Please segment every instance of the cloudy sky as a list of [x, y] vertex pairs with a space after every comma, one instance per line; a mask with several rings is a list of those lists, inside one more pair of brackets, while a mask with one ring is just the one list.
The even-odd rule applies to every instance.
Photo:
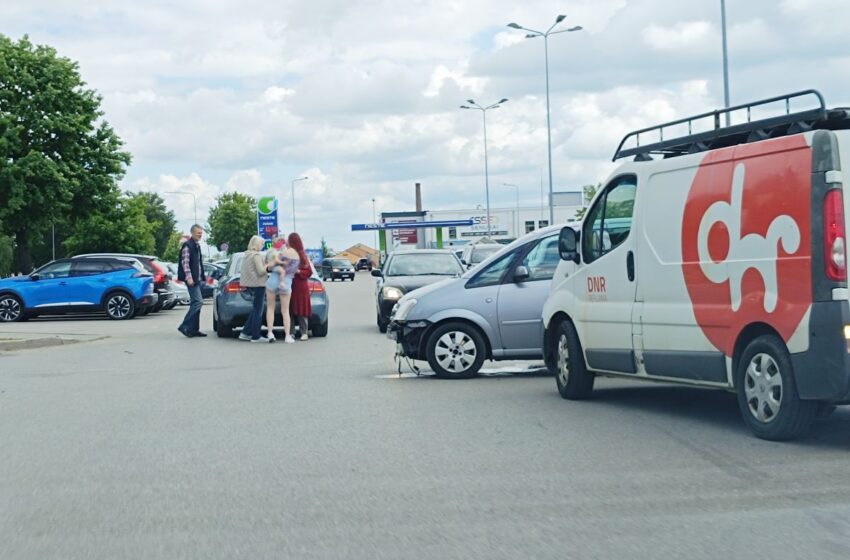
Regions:
[[[201, 222], [217, 194], [236, 190], [256, 196], [270, 194], [280, 197], [284, 232], [291, 226], [291, 179], [305, 175], [310, 179], [296, 184], [297, 226], [309, 245], [316, 246], [322, 236], [337, 250], [372, 236], [350, 232], [350, 223], [371, 222], [373, 197], [378, 211], [413, 210], [413, 183], [422, 182], [425, 209], [469, 208], [484, 202], [483, 141], [480, 113], [457, 108], [469, 97], [486, 104], [506, 96], [511, 101], [487, 115], [492, 206], [513, 206], [515, 193], [503, 183], [519, 184], [521, 205], [539, 205], [541, 180], [546, 181], [546, 123], [543, 42], [506, 27], [512, 20], [532, 29], [548, 28], [557, 14], [567, 14], [564, 26], [581, 25], [584, 30], [550, 38], [554, 190], [571, 190], [603, 180], [613, 167], [609, 159], [621, 136], [629, 130], [720, 107], [723, 103], [719, 0], [525, 0], [357, 0], [170, 0], [3, 0], [0, 33], [16, 39], [25, 34], [79, 62], [84, 79], [102, 94], [105, 113], [135, 158], [123, 183], [124, 189], [160, 191], [186, 229], [193, 219], [192, 198], [165, 191], [194, 192]], [[850, 106], [850, 0], [726, 0], [732, 104], [807, 88], [821, 89], [830, 106]]]

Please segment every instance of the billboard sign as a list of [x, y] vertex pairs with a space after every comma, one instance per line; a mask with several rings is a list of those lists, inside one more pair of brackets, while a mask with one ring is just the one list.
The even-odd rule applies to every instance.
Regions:
[[266, 240], [266, 247], [270, 246], [271, 240], [278, 235], [279, 228], [278, 225], [278, 202], [275, 196], [267, 196], [258, 199], [257, 208], [257, 227], [258, 235]]

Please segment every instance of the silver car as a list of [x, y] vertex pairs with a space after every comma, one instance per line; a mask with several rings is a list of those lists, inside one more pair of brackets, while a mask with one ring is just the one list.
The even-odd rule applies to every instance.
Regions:
[[451, 378], [467, 378], [476, 376], [485, 359], [498, 360], [543, 359], [542, 307], [549, 294], [551, 282], [559, 261], [558, 244], [561, 225], [537, 230], [511, 243], [459, 278], [445, 280], [413, 291], [401, 297], [393, 312], [387, 336], [397, 341], [398, 351], [402, 356], [427, 361], [438, 377]]

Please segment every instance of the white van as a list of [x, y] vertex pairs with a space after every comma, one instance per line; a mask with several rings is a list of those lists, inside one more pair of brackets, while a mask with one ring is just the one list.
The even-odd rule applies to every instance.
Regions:
[[[543, 314], [545, 332], [544, 351], [562, 397], [576, 400], [590, 395], [596, 375], [681, 383], [736, 391], [744, 420], [758, 437], [777, 440], [801, 436], [817, 415], [831, 411], [835, 405], [850, 403], [850, 314], [844, 208], [850, 206], [850, 109], [827, 109], [819, 92], [809, 90], [692, 117], [631, 133], [621, 143], [613, 159], [635, 156], [605, 181], [582, 221], [580, 232], [564, 227], [559, 238], [560, 261]], [[793, 112], [790, 108], [810, 99], [817, 101], [817, 108]], [[777, 103], [783, 105], [780, 114], [751, 121]], [[720, 127], [721, 116], [730, 111], [736, 125]], [[707, 130], [693, 131], [709, 119]], [[685, 134], [670, 138], [674, 130], [683, 130]]]

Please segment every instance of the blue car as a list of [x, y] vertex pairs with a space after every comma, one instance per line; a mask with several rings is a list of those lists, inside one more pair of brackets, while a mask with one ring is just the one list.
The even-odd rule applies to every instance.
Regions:
[[0, 322], [12, 322], [24, 320], [33, 316], [88, 312], [105, 312], [110, 319], [119, 320], [128, 319], [156, 304], [158, 297], [154, 292], [153, 276], [144, 270], [138, 262], [133, 259], [103, 257], [105, 258], [77, 258], [56, 260], [43, 266], [28, 276], [0, 280]]

